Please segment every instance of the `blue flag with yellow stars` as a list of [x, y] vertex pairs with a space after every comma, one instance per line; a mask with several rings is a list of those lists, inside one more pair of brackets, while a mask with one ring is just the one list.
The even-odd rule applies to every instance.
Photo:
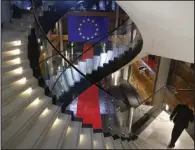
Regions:
[[[108, 27], [109, 19], [108, 17], [96, 16], [69, 16], [68, 19], [68, 41], [75, 42], [83, 42], [87, 40], [91, 40], [88, 42], [92, 43], [96, 42], [101, 39], [104, 35], [108, 33]], [[108, 37], [105, 37], [105, 38], [101, 40], [101, 42], [105, 42], [108, 41]]]

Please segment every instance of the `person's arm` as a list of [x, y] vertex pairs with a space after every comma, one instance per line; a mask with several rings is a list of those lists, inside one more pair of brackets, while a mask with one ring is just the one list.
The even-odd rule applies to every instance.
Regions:
[[177, 105], [170, 116], [170, 120], [173, 120], [173, 118], [176, 114], [178, 110], [179, 105]]

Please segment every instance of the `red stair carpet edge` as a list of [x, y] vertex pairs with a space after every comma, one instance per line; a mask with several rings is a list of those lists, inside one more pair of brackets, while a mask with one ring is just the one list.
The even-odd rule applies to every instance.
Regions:
[[[82, 118], [83, 118], [83, 123], [86, 124], [92, 124], [94, 130], [95, 129], [102, 129], [101, 115], [100, 112], [99, 98], [99, 94], [98, 87], [95, 85], [93, 85], [85, 91], [79, 95], [78, 100], [77, 107], [77, 111], [76, 116]], [[92, 47], [91, 49], [82, 56], [82, 59], [83, 61], [87, 59], [88, 58], [92, 58], [94, 53], [94, 51]], [[91, 45], [90, 43], [86, 43], [84, 46], [83, 51], [84, 51], [90, 47]]]

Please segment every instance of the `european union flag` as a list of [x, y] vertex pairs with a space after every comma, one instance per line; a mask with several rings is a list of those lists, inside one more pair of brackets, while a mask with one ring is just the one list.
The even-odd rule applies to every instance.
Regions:
[[[91, 40], [88, 42], [96, 42], [102, 38], [107, 32], [108, 34], [108, 27], [109, 19], [108, 17], [96, 16], [69, 16], [68, 19], [68, 41], [77, 42], [83, 42], [87, 40]], [[101, 40], [101, 42], [105, 42], [108, 41], [108, 37], [105, 37], [105, 38]]]

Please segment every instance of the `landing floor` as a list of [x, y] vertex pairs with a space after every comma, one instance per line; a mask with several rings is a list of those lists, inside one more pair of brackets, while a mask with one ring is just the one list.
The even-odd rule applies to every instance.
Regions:
[[[141, 137], [151, 144], [155, 146], [154, 147], [163, 149], [167, 149], [167, 146], [169, 143], [172, 131], [173, 125], [174, 125], [173, 122], [169, 121], [169, 115], [164, 111], [162, 111], [154, 121], [140, 134], [140, 138]], [[184, 130], [177, 142], [175, 148], [173, 149], [194, 149], [194, 142], [187, 132]]]

